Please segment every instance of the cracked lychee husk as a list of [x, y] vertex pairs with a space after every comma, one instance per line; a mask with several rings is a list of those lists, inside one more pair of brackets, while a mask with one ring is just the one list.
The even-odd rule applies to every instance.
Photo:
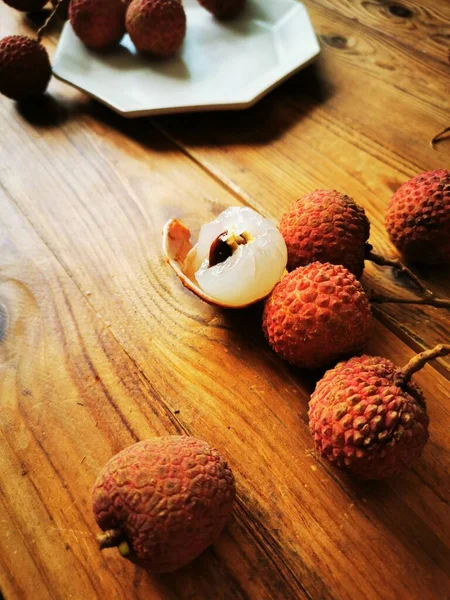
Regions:
[[242, 308], [260, 300], [268, 295], [284, 273], [287, 259], [286, 245], [279, 231], [273, 222], [247, 207], [231, 207], [223, 211], [215, 220], [201, 227], [197, 244], [193, 248], [189, 242], [190, 232], [180, 221], [172, 220], [166, 224], [164, 235], [164, 249], [169, 262], [185, 286], [209, 303], [230, 308]]
[[383, 479], [397, 475], [412, 465], [420, 455], [428, 437], [428, 419], [424, 397], [418, 385], [411, 381], [396, 380], [401, 372], [400, 368], [385, 358], [363, 355], [341, 363], [327, 372], [318, 383], [309, 403], [309, 423], [317, 451], [334, 466], [342, 468], [363, 479]]
[[369, 237], [370, 225], [363, 208], [359, 206], [348, 196], [335, 190], [315, 190], [294, 202], [281, 218], [279, 228], [287, 245], [288, 253], [287, 269], [290, 271], [300, 266], [304, 266], [315, 261], [342, 264], [359, 279], [362, 274], [367, 251], [366, 243]]
[[139, 442], [120, 452], [107, 463], [96, 480], [93, 491], [93, 510], [97, 523], [104, 532], [98, 536], [100, 548], [117, 547], [121, 555], [146, 568], [150, 573], [160, 573], [173, 571], [189, 563], [217, 539], [230, 516], [235, 495], [235, 486], [233, 474], [224, 459], [204, 441], [185, 436], [167, 436]]
[[450, 170], [441, 169], [420, 174], [403, 184], [393, 195], [386, 213], [386, 227], [392, 241], [399, 251], [411, 262], [429, 264], [450, 263]]
[[372, 327], [372, 316], [369, 302], [363, 288], [354, 275], [341, 265], [334, 265], [327, 263], [314, 262], [304, 267], [299, 267], [284, 277], [276, 286], [266, 301], [263, 316], [263, 331], [271, 347], [281, 358], [298, 367], [311, 369], [328, 367], [343, 358], [363, 351], [368, 342]]

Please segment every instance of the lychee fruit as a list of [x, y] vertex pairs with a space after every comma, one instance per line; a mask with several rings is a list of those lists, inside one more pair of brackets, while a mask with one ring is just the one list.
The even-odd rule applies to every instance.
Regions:
[[100, 548], [117, 546], [121, 554], [144, 566], [152, 573], [161, 573], [175, 570], [189, 563], [217, 539], [230, 515], [235, 495], [235, 486], [232, 472], [222, 457], [205, 442], [191, 437], [179, 436], [169, 436], [146, 440], [135, 444], [121, 451], [108, 462], [99, 475], [93, 488], [93, 510], [97, 523], [104, 532], [98, 536]]
[[198, 0], [201, 5], [215, 16], [216, 18], [224, 20], [233, 18], [242, 10], [245, 4], [245, 0]]
[[441, 169], [420, 174], [405, 183], [394, 193], [388, 207], [386, 215], [386, 227], [392, 241], [399, 251], [411, 262], [429, 264], [450, 263], [450, 170]]
[[126, 15], [126, 27], [131, 39], [138, 50], [162, 58], [170, 57], [177, 53], [183, 42], [186, 32], [186, 15], [182, 3], [178, 0], [133, 0], [129, 6]]
[[48, 0], [4, 0], [5, 3], [11, 7], [19, 11], [28, 13], [40, 11], [48, 2]]
[[69, 7], [69, 19], [75, 33], [88, 48], [96, 50], [105, 50], [119, 43], [125, 32], [125, 22], [126, 4], [120, 0], [71, 0]]
[[263, 331], [271, 347], [281, 358], [298, 367], [311, 369], [326, 367], [345, 357], [360, 353], [365, 348], [371, 332], [372, 320], [370, 305], [363, 288], [354, 275], [341, 265], [315, 262], [303, 267], [299, 267], [284, 277], [275, 287], [266, 302], [263, 314]]
[[304, 196], [295, 202], [282, 217], [279, 226], [288, 250], [288, 262], [287, 267], [289, 271], [315, 261], [326, 262], [343, 265], [359, 279], [362, 274], [367, 251], [366, 243], [369, 237], [370, 225], [363, 208], [359, 206], [348, 196], [337, 191], [316, 190]]
[[16, 101], [22, 101], [34, 96], [42, 94], [46, 91], [52, 74], [51, 66], [48, 54], [45, 48], [38, 40], [20, 35], [15, 35], [0, 39], [0, 93]]
[[287, 258], [286, 244], [275, 224], [249, 207], [228, 207], [214, 220], [201, 228], [197, 244], [193, 248], [189, 241], [191, 232], [179, 221], [173, 219], [165, 226], [163, 243], [167, 259], [185, 286], [206, 302], [228, 308], [242, 308], [265, 298], [272, 290], [281, 277], [285, 269]]
[[364, 355], [340, 363], [326, 373], [318, 383], [309, 403], [309, 415], [310, 429], [318, 452], [334, 466], [340, 467], [363, 479], [382, 479], [394, 476], [406, 469], [419, 457], [428, 438], [428, 419], [424, 396], [419, 386], [410, 380], [411, 376], [430, 360], [450, 353], [450, 345], [439, 345], [414, 357], [405, 367], [399, 368], [388, 359]]

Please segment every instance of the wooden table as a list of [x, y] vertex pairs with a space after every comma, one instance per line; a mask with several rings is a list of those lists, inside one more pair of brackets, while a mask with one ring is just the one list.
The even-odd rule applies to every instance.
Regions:
[[[238, 113], [198, 114], [128, 122], [56, 80], [50, 84], [50, 98], [31, 112], [1, 98], [0, 189], [1, 210], [0, 349], [0, 586], [5, 599], [227, 599], [442, 599], [450, 597], [450, 357], [435, 362], [415, 376], [428, 397], [431, 436], [421, 459], [403, 478], [383, 483], [361, 483], [331, 468], [315, 455], [308, 427], [308, 399], [317, 379], [280, 362], [263, 341], [258, 309], [226, 313], [206, 305], [184, 289], [161, 257], [161, 227], [174, 215], [197, 229], [229, 205], [246, 204], [277, 220], [294, 199], [318, 187], [342, 189], [364, 206], [372, 223], [371, 240], [377, 251], [395, 255], [383, 226], [383, 212], [394, 189], [417, 172], [450, 166], [450, 142], [430, 149], [430, 138], [450, 123], [449, 47], [450, 7], [448, 0], [305, 0], [323, 49], [319, 62], [291, 79], [252, 109]], [[140, 439], [179, 432], [206, 439], [223, 453], [235, 472], [238, 493], [233, 518], [216, 544], [185, 570], [155, 578], [119, 557], [115, 550], [98, 552], [90, 503], [91, 486], [100, 468], [114, 453]], [[416, 351], [449, 339], [449, 311], [420, 306], [388, 304], [374, 307], [376, 325], [369, 351], [404, 364]], [[362, 283], [371, 290], [415, 296], [390, 270], [368, 265]], [[3, 4], [0, 9], [0, 36], [37, 29]], [[438, 294], [450, 296], [449, 269], [421, 268], [416, 271]], [[52, 53], [57, 42], [60, 25], [54, 25], [45, 43]]]

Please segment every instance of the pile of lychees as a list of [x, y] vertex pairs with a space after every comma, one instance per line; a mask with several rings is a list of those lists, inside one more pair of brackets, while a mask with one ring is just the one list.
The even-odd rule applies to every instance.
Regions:
[[[396, 267], [409, 275], [424, 297], [417, 302], [450, 308], [450, 300], [436, 298], [409, 269], [396, 259], [385, 259], [374, 252], [368, 241], [370, 225], [364, 210], [349, 197], [336, 191], [316, 190], [295, 202], [281, 218], [278, 237], [271, 222], [248, 208], [228, 209], [214, 221], [201, 229], [198, 243], [192, 247], [189, 241], [189, 231], [177, 220], [170, 221], [165, 227], [164, 246], [168, 260], [186, 286], [206, 301], [224, 307], [246, 306], [266, 295], [262, 321], [265, 337], [276, 354], [296, 367], [308, 369], [322, 369], [333, 367], [318, 384], [310, 402], [310, 425], [317, 449], [335, 465], [346, 468], [361, 477], [379, 479], [394, 475], [410, 465], [420, 453], [428, 437], [428, 419], [423, 396], [418, 386], [410, 381], [411, 375], [429, 360], [449, 353], [450, 346], [440, 346], [414, 358], [402, 370], [385, 358], [361, 355], [370, 340], [372, 317], [369, 299], [358, 278], [362, 275], [365, 260]], [[438, 170], [418, 175], [401, 186], [393, 196], [386, 212], [386, 228], [394, 244], [408, 261], [430, 264], [450, 263], [450, 170]], [[289, 272], [283, 276], [284, 265]]]
[[[76, 34], [85, 45], [94, 50], [107, 50], [118, 44], [127, 31], [137, 50], [161, 58], [171, 57], [179, 51], [186, 34], [186, 15], [181, 0], [70, 0], [69, 9], [69, 19]], [[41, 41], [42, 30], [35, 39], [21, 35], [12, 35], [0, 40], [0, 93], [16, 101], [22, 101], [44, 93], [48, 86], [52, 73], [51, 63], [47, 52]], [[229, 19], [237, 15], [245, 5], [245, 0], [199, 0], [200, 4], [209, 11], [218, 19]], [[4, 0], [9, 6], [26, 13], [39, 11], [45, 7], [49, 0]], [[51, 0], [55, 10], [62, 4], [67, 4], [69, 0]]]
[[[127, 31], [137, 50], [162, 58], [170, 57], [178, 52], [185, 37], [187, 24], [185, 11], [181, 0], [70, 0], [69, 19], [76, 34], [86, 46], [93, 49], [102, 50], [112, 47], [120, 41]], [[198, 2], [219, 19], [228, 19], [237, 15], [244, 5], [245, 0], [200, 0]]]

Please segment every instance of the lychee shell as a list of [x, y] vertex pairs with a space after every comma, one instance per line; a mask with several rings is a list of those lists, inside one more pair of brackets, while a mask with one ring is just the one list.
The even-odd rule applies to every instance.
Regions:
[[372, 327], [372, 319], [370, 306], [364, 290], [354, 275], [341, 265], [315, 262], [307, 266], [298, 268], [287, 275], [277, 284], [266, 302], [263, 314], [263, 331], [270, 345], [279, 356], [297, 367], [313, 369], [326, 367], [345, 357], [359, 353], [366, 347]]
[[126, 15], [126, 28], [134, 44], [139, 51], [149, 53], [162, 58], [170, 57], [180, 49], [186, 33], [186, 16], [182, 3], [178, 0], [133, 0], [129, 6]]
[[420, 174], [403, 184], [393, 195], [388, 207], [386, 215], [386, 227], [392, 241], [399, 251], [411, 262], [429, 264], [450, 263], [450, 170], [441, 169]]
[[419, 457], [428, 438], [428, 419], [423, 395], [418, 385], [412, 382], [401, 388], [394, 384], [394, 377], [398, 369], [392, 362], [384, 358], [364, 355], [339, 364], [327, 372], [317, 385], [309, 404], [309, 421], [316, 448], [332, 465], [346, 469], [363, 479], [382, 479], [394, 476], [406, 469]]
[[357, 205], [350, 197], [335, 190], [315, 190], [294, 202], [282, 217], [280, 221], [279, 228], [287, 245], [288, 253], [288, 260], [287, 269], [291, 271], [299, 266], [303, 266], [315, 261], [326, 262], [343, 265], [359, 279], [362, 275], [366, 250], [366, 242], [369, 237], [370, 225], [363, 208]]
[[168, 572], [177, 569], [191, 561], [216, 539], [222, 530], [231, 511], [235, 493], [234, 479], [231, 470], [221, 456], [205, 442], [190, 437], [178, 436], [170, 436], [146, 440], [135, 444], [120, 452], [108, 462], [99, 475], [93, 489], [93, 511], [99, 526], [104, 530], [119, 528], [123, 530], [136, 558], [154, 573]]
[[113, 46], [119, 42], [125, 33], [125, 20], [126, 4], [120, 0], [71, 0], [69, 7], [69, 19], [75, 33], [86, 46], [95, 50], [105, 50]]
[[36, 40], [25, 36], [16, 35], [6, 37], [0, 40], [0, 93], [14, 100], [21, 101], [45, 92], [51, 77], [52, 71], [48, 53], [42, 44]]
[[219, 19], [230, 19], [235, 17], [243, 8], [245, 4], [245, 0], [198, 0], [201, 5]]
[[48, 0], [4, 0], [5, 3], [11, 7], [19, 11], [28, 13], [40, 11], [48, 2]]

